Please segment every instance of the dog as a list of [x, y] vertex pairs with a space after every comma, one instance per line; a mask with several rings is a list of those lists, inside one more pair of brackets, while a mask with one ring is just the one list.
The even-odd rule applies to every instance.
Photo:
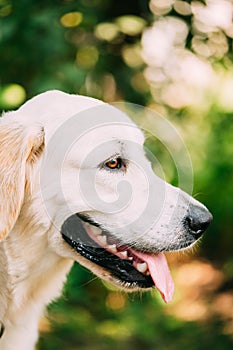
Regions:
[[60, 295], [67, 275], [74, 261], [86, 267], [98, 276], [128, 291], [157, 288], [166, 303], [172, 299], [174, 287], [167, 264], [164, 252], [184, 249], [195, 244], [212, 220], [212, 216], [205, 206], [181, 190], [168, 184], [162, 179], [155, 175], [143, 149], [144, 136], [141, 130], [121, 111], [98, 100], [83, 96], [71, 95], [58, 91], [48, 91], [37, 96], [28, 101], [17, 110], [3, 114], [0, 123], [0, 268], [0, 350], [32, 350], [37, 342], [38, 334], [38, 320], [49, 302]]

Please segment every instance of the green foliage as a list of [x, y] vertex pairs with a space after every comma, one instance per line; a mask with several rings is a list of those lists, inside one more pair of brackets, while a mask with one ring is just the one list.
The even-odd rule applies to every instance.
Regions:
[[[132, 88], [130, 81], [134, 71], [125, 65], [121, 55], [123, 47], [127, 44], [131, 45], [138, 41], [140, 35], [129, 35], [122, 33], [115, 23], [118, 33], [113, 41], [100, 40], [95, 34], [97, 24], [107, 21], [111, 22], [124, 12], [118, 1], [118, 6], [112, 1], [97, 0], [93, 1], [44, 1], [36, 2], [29, 0], [18, 1], [14, 0], [0, 2], [0, 50], [1, 54], [0, 79], [3, 89], [6, 84], [16, 83], [21, 85], [27, 90], [27, 98], [49, 89], [60, 89], [65, 91], [86, 94], [101, 98], [104, 94], [101, 87], [109, 76], [113, 76], [113, 81], [120, 93], [131, 101], [143, 102], [144, 98]], [[77, 11], [82, 14], [82, 20], [80, 24], [71, 26], [67, 22], [65, 28], [61, 21], [63, 15]], [[134, 12], [148, 16], [148, 11], [143, 13], [145, 5], [136, 2]], [[123, 2], [126, 15], [130, 4]], [[5, 108], [3, 102], [1, 107]], [[129, 14], [133, 13], [130, 9]]]
[[[111, 306], [117, 305], [116, 301], [112, 304], [108, 302], [109, 296], [114, 295], [114, 291], [108, 289], [96, 280], [90, 283], [90, 277], [83, 273], [83, 269], [77, 265], [75, 265], [69, 279], [64, 298], [59, 303], [52, 305], [51, 319], [53, 330], [54, 331], [41, 336], [38, 349], [43, 350], [49, 349], [54, 350], [72, 349], [95, 350], [121, 349], [124, 350], [131, 349], [140, 350], [144, 348], [151, 350], [157, 349], [164, 350], [191, 349], [189, 350], [205, 350], [209, 347], [214, 350], [230, 350], [232, 347], [232, 341], [230, 337], [221, 333], [224, 325], [219, 319], [213, 317], [210, 322], [206, 323], [186, 322], [179, 321], [175, 318], [164, 313], [164, 309], [157, 294], [155, 295], [147, 293], [140, 295], [134, 294], [132, 295], [120, 294], [125, 304], [124, 306], [114, 310]], [[76, 280], [79, 275], [79, 281]]]
[[207, 123], [211, 125], [211, 131], [205, 141], [205, 157], [200, 174], [198, 174], [200, 183], [196, 185], [197, 191], [202, 191], [206, 186], [206, 195], [205, 201], [213, 213], [214, 219], [214, 224], [210, 228], [208, 237], [206, 237], [203, 248], [210, 257], [216, 261], [222, 260], [226, 260], [232, 256], [232, 212], [233, 184], [232, 180], [233, 174], [233, 165], [232, 161], [233, 157], [233, 117], [232, 113], [226, 113], [213, 109], [208, 116]]

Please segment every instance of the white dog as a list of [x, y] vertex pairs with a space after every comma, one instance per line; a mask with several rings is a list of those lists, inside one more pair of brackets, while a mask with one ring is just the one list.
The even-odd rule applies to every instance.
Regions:
[[32, 350], [38, 338], [38, 321], [46, 305], [60, 294], [64, 281], [74, 261], [78, 261], [99, 276], [129, 291], [157, 287], [166, 303], [172, 299], [173, 284], [163, 252], [183, 249], [194, 244], [210, 223], [212, 216], [204, 206], [182, 191], [168, 184], [154, 174], [143, 150], [144, 136], [137, 126], [121, 111], [97, 100], [82, 96], [70, 95], [57, 91], [50, 91], [42, 94], [32, 99], [16, 111], [4, 114], [0, 122], [0, 306], [0, 350]]

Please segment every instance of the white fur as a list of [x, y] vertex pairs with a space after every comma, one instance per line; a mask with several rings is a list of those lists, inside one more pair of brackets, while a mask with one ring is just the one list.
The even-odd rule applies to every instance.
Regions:
[[[5, 324], [5, 332], [0, 341], [0, 350], [32, 350], [37, 340], [38, 334], [37, 329], [38, 321], [46, 305], [60, 294], [64, 281], [75, 259], [98, 275], [113, 282], [117, 283], [108, 272], [104, 271], [76, 253], [63, 240], [60, 233], [60, 228], [65, 219], [73, 213], [80, 212], [89, 213], [93, 219], [120, 239], [138, 249], [171, 250], [178, 248], [187, 238], [181, 223], [186, 213], [190, 201], [195, 205], [201, 205], [183, 192], [169, 185], [154, 175], [143, 151], [143, 134], [126, 116], [112, 108], [106, 111], [116, 115], [116, 123], [100, 119], [100, 123], [84, 130], [79, 134], [77, 125], [77, 139], [73, 139], [68, 148], [64, 144], [68, 135], [64, 132], [64, 139], [57, 139], [56, 133], [65, 130], [73, 115], [97, 108], [97, 115], [105, 105], [101, 102], [87, 97], [66, 94], [56, 91], [51, 91], [37, 96], [25, 104], [18, 111], [6, 113], [0, 122], [1, 161], [0, 170], [0, 240], [2, 239], [0, 246], [0, 320]], [[99, 165], [115, 154], [129, 160], [126, 171], [111, 172]], [[92, 185], [87, 178], [94, 180], [95, 195], [90, 189]], [[71, 126], [70, 133], [74, 132], [75, 121]], [[61, 160], [61, 167], [55, 168]], [[152, 216], [157, 209], [158, 215]], [[149, 199], [151, 193], [156, 195]], [[146, 205], [152, 200], [148, 209]]]

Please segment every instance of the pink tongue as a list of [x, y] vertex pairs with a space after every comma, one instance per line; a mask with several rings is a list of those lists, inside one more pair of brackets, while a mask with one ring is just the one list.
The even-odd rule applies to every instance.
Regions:
[[159, 253], [154, 255], [148, 255], [134, 250], [134, 254], [140, 258], [142, 260], [147, 263], [150, 274], [154, 282], [156, 287], [159, 291], [164, 301], [167, 303], [171, 301], [174, 293], [174, 285], [170, 272], [165, 255], [163, 253]]

